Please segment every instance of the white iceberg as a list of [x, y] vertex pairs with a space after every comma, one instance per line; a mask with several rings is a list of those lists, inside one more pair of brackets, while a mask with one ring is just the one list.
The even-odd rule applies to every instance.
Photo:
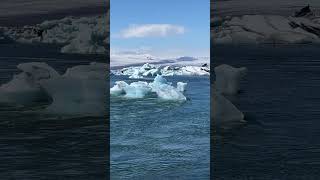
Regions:
[[154, 79], [154, 81], [149, 83], [143, 81], [133, 82], [129, 84], [123, 81], [119, 81], [115, 82], [115, 85], [111, 88], [110, 89], [110, 94], [114, 96], [123, 96], [129, 98], [143, 98], [149, 94], [154, 93], [156, 94], [158, 98], [165, 100], [184, 101], [188, 99], [183, 95], [183, 90], [184, 92], [187, 84], [187, 83], [178, 82], [177, 87], [173, 87], [167, 80], [160, 75], [157, 75]]

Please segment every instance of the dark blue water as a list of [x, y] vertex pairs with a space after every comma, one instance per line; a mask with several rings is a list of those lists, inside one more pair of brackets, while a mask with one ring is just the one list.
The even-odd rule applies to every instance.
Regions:
[[[68, 118], [62, 118], [58, 116], [50, 116], [39, 113], [47, 105], [46, 102], [40, 102], [27, 107], [10, 107], [4, 104], [0, 105], [0, 179], [103, 179], [107, 179], [108, 169], [108, 117], [90, 117]], [[15, 68], [19, 63], [26, 62], [46, 62], [61, 73], [65, 72], [66, 69], [75, 65], [86, 64], [93, 61], [102, 62], [107, 62], [106, 57], [100, 56], [68, 55], [58, 53], [59, 47], [43, 45], [25, 45], [10, 43], [2, 43], [0, 46], [0, 83], [2, 84], [11, 80], [12, 76], [20, 71]]]
[[[116, 97], [111, 97], [110, 112], [110, 121], [111, 141], [110, 145], [111, 151], [111, 179], [144, 179], [148, 180], [161, 179], [209, 179], [210, 143], [210, 115], [209, 108], [210, 100], [209, 96], [210, 90], [209, 77], [166, 77], [167, 80], [175, 85], [177, 81], [188, 82], [185, 96], [189, 99], [185, 102], [174, 102], [162, 101], [157, 98], [152, 96], [141, 99], [127, 99]], [[134, 81], [122, 76], [111, 76], [111, 86], [117, 80]], [[146, 81], [153, 81], [151, 79]]]
[[212, 61], [215, 65], [222, 64], [229, 64], [235, 66], [244, 66], [248, 68], [248, 75], [242, 83], [242, 91], [232, 101], [245, 113], [247, 124], [225, 131], [218, 131], [212, 134], [215, 141], [212, 151], [213, 155], [213, 176], [217, 179], [271, 179], [310, 180], [319, 179], [320, 175], [320, 90], [320, 55], [319, 46], [313, 45], [280, 45], [275, 47], [265, 46], [215, 46], [212, 50]]

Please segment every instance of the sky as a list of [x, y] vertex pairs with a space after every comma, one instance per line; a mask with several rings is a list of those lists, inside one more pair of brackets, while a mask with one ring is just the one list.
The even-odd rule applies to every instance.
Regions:
[[121, 57], [121, 52], [127, 56], [131, 54], [146, 54], [157, 57], [204, 56], [209, 57], [210, 39], [210, 0], [151, 0], [111, 0], [110, 5], [110, 36], [111, 54], [116, 53]]

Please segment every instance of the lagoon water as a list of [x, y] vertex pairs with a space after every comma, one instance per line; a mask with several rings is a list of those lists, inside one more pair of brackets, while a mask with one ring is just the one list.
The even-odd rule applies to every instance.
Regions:
[[267, 45], [253, 46], [239, 45], [231, 46], [216, 45], [211, 51], [213, 65], [226, 64], [234, 66], [244, 66], [248, 68], [248, 74], [242, 84], [242, 91], [236, 96], [230, 98], [245, 115], [248, 123], [226, 130], [218, 130], [212, 134], [214, 141], [212, 148], [213, 172], [212, 177], [219, 179], [235, 179], [239, 180], [250, 179], [289, 179], [293, 180], [304, 179], [318, 179], [320, 175], [320, 120], [320, 53], [318, 45], [276, 45], [275, 47]]
[[[164, 77], [175, 85], [177, 81], [188, 82], [185, 96], [189, 99], [185, 102], [164, 101], [152, 96], [139, 99], [128, 99], [121, 97], [111, 97], [110, 101], [110, 129], [111, 179], [194, 179], [209, 179], [210, 163], [210, 100], [209, 96], [210, 92], [210, 80], [208, 76], [196, 77], [189, 77], [175, 76], [174, 77]], [[111, 87], [117, 81], [122, 80], [129, 82], [137, 81], [124, 76], [111, 76]], [[153, 77], [141, 81], [153, 81]]]
[[[107, 117], [74, 117], [70, 118], [57, 115], [45, 115], [40, 112], [47, 104], [38, 102], [28, 107], [10, 106], [3, 104], [0, 105], [0, 161], [0, 175], [1, 179], [86, 179], [107, 179], [108, 171], [108, 121]], [[78, 55], [70, 55], [58, 53], [59, 47], [36, 44], [32, 45], [25, 45], [8, 42], [4, 42], [0, 44], [0, 80], [1, 84], [8, 82], [19, 71], [16, 67], [19, 63], [28, 62], [46, 62], [62, 74], [67, 68], [81, 64], [87, 64], [92, 61], [103, 62], [107, 62], [106, 56]]]

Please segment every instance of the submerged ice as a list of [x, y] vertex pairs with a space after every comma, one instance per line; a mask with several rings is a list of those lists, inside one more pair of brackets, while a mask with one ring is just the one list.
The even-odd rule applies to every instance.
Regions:
[[160, 99], [166, 100], [183, 101], [187, 100], [183, 93], [185, 90], [187, 83], [179, 82], [177, 83], [177, 87], [171, 86], [173, 85], [160, 75], [158, 75], [154, 78], [153, 82], [148, 83], [143, 81], [133, 82], [129, 84], [123, 81], [119, 81], [115, 82], [115, 84], [110, 90], [110, 94], [116, 96], [123, 96], [129, 98], [143, 98], [147, 96], [148, 95], [156, 94]]

